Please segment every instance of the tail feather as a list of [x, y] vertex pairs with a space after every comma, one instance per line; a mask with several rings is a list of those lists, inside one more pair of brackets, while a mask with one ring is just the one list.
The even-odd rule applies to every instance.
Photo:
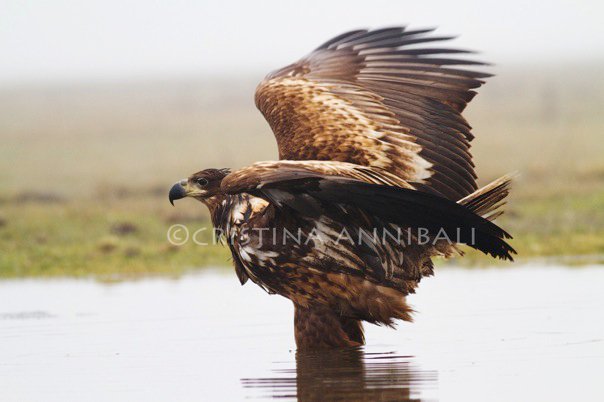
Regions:
[[503, 207], [506, 203], [506, 198], [509, 194], [513, 175], [505, 175], [499, 178], [458, 201], [458, 203], [467, 207], [477, 214], [488, 220], [492, 221], [503, 214]]

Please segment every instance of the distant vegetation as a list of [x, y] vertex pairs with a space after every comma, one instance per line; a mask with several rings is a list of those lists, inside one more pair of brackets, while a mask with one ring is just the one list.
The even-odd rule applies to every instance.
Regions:
[[[151, 273], [174, 274], [205, 265], [227, 265], [228, 252], [223, 247], [171, 246], [166, 239], [166, 231], [172, 223], [183, 223], [194, 229], [207, 224], [206, 210], [192, 200], [181, 201], [176, 209], [169, 205], [166, 193], [173, 182], [205, 167], [239, 167], [257, 160], [277, 158], [276, 147], [268, 127], [253, 105], [253, 89], [261, 76], [243, 79], [225, 78], [201, 80], [0, 89], [0, 277], [44, 275], [96, 275], [106, 279]], [[583, 255], [581, 261], [599, 260], [604, 253], [604, 75], [602, 67], [570, 67], [546, 70], [535, 68], [501, 70], [481, 91], [465, 113], [476, 134], [473, 151], [481, 184], [509, 171], [521, 173], [500, 224], [514, 235], [513, 245], [520, 252], [519, 259]], [[487, 265], [491, 261], [472, 253], [466, 264]]]

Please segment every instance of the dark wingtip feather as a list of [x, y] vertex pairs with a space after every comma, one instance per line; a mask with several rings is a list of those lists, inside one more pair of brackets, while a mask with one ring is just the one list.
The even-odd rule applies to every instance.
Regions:
[[326, 49], [328, 48], [335, 43], [343, 41], [344, 39], [348, 39], [351, 37], [353, 37], [363, 33], [367, 33], [369, 31], [366, 29], [356, 29], [358, 30], [354, 30], [343, 33], [334, 37], [323, 43], [323, 44], [316, 48], [316, 50]]
[[[347, 205], [359, 208], [388, 222], [410, 227], [424, 227], [434, 236], [442, 230], [447, 234], [447, 238], [479, 250], [496, 258], [513, 260], [512, 255], [517, 252], [504, 240], [511, 236], [497, 225], [481, 217], [465, 206], [442, 197], [418, 191], [389, 186], [371, 184], [350, 179], [328, 177], [324, 176], [289, 180], [287, 186], [290, 199], [274, 200], [278, 202], [282, 201], [302, 213], [309, 205], [299, 205], [310, 196], [321, 203]], [[260, 191], [271, 197], [271, 188], [263, 187]], [[272, 195], [281, 198], [281, 192]]]

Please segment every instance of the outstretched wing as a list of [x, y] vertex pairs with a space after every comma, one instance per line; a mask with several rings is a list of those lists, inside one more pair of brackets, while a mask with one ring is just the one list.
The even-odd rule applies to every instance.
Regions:
[[[349, 212], [350, 208], [357, 209], [364, 215], [378, 218], [387, 223], [410, 227], [427, 229], [429, 235], [434, 237], [441, 233], [452, 239], [498, 258], [512, 260], [513, 248], [504, 240], [510, 238], [509, 234], [495, 224], [473, 212], [470, 208], [442, 197], [406, 188], [371, 183], [340, 172], [336, 175], [304, 168], [304, 163], [291, 163], [263, 168], [245, 168], [226, 177], [221, 184], [221, 190], [227, 194], [248, 193], [265, 199], [280, 208], [285, 207], [299, 215], [319, 219], [322, 215], [338, 216], [343, 222], [358, 216]], [[358, 226], [363, 226], [363, 222], [358, 222]]]
[[280, 159], [299, 160], [327, 160], [345, 162], [369, 167], [378, 174], [386, 172], [413, 184], [415, 188], [457, 201], [476, 190], [474, 167], [469, 150], [472, 137], [469, 125], [461, 115], [464, 108], [488, 74], [452, 67], [456, 65], [478, 65], [482, 63], [448, 57], [465, 51], [435, 47], [419, 48], [412, 45], [442, 41], [451, 37], [430, 36], [431, 29], [411, 31], [404, 28], [388, 28], [371, 31], [363, 30], [348, 32], [329, 41], [298, 62], [270, 74], [258, 87], [255, 96], [256, 104], [269, 123], [277, 139]]

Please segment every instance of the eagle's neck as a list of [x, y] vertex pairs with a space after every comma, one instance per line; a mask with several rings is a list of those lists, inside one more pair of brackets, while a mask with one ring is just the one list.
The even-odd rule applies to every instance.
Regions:
[[228, 196], [223, 194], [218, 194], [211, 197], [205, 198], [201, 200], [208, 208], [209, 210], [213, 226], [216, 228], [221, 228], [223, 223], [224, 219], [223, 220], [224, 213], [228, 207]]

